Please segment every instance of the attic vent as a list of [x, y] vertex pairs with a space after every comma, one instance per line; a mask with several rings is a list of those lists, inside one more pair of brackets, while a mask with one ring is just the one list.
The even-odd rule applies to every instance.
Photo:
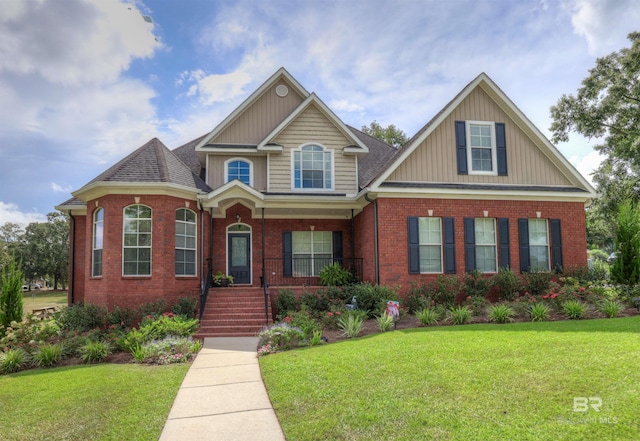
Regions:
[[284, 97], [287, 96], [288, 92], [289, 91], [287, 86], [282, 84], [280, 85], [278, 85], [275, 90], [277, 95], [280, 97]]

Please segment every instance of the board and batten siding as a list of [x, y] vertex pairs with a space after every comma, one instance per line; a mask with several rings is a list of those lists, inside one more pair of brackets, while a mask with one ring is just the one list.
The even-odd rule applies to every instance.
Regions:
[[343, 155], [342, 149], [353, 143], [314, 105], [310, 105], [275, 138], [274, 142], [283, 146], [283, 153], [270, 154], [269, 161], [269, 175], [270, 183], [269, 192], [292, 192], [292, 158], [291, 150], [299, 148], [302, 144], [311, 143], [316, 143], [328, 149], [333, 150], [334, 166], [334, 192], [339, 193], [354, 194], [358, 192], [357, 181], [356, 155]]
[[[287, 81], [282, 80], [275, 83], [234, 121], [219, 134], [208, 142], [214, 144], [250, 144], [257, 145], [281, 122], [299, 106], [304, 100]], [[280, 85], [288, 86], [289, 93], [284, 97], [277, 96], [275, 89]]]
[[[485, 91], [478, 87], [472, 91], [448, 117], [436, 128], [388, 178], [387, 182], [431, 182], [528, 185], [573, 186], [572, 182], [562, 173], [534, 143], [494, 101], [489, 97]], [[459, 175], [457, 171], [455, 128], [455, 121], [471, 121], [505, 122], [508, 176], [468, 175]]]
[[252, 162], [253, 166], [253, 188], [259, 191], [266, 191], [267, 187], [267, 160], [266, 156], [241, 156], [234, 154], [228, 155], [209, 155], [208, 162], [209, 166], [207, 174], [207, 182], [213, 190], [225, 184], [225, 172], [224, 165], [226, 160], [233, 158], [243, 159]]

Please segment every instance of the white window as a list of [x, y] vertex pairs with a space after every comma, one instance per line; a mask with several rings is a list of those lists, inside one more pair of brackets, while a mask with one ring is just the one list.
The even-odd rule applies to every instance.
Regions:
[[331, 150], [325, 150], [322, 146], [310, 144], [303, 146], [298, 150], [293, 150], [293, 188], [296, 189], [329, 190], [333, 189], [333, 156]]
[[251, 162], [243, 159], [232, 159], [225, 162], [225, 171], [226, 177], [225, 182], [229, 182], [235, 179], [239, 180], [247, 185], [252, 186], [252, 166]]
[[495, 219], [484, 218], [475, 219], [475, 251], [476, 269], [481, 272], [497, 272], [496, 232], [495, 227]]
[[467, 121], [466, 126], [468, 165], [470, 163], [469, 174], [478, 174], [497, 175], [497, 163], [496, 146], [495, 123], [491, 122]]
[[98, 277], [102, 276], [102, 264], [103, 246], [104, 224], [104, 209], [100, 208], [94, 212], [93, 233], [92, 258], [92, 277]]
[[143, 205], [132, 205], [124, 208], [123, 229], [123, 275], [128, 276], [151, 276], [152, 229], [151, 208]]
[[292, 237], [293, 276], [317, 276], [324, 267], [332, 263], [332, 231], [293, 231]]
[[420, 273], [442, 273], [442, 238], [441, 219], [436, 217], [422, 217], [418, 219], [419, 231], [419, 239]]
[[529, 237], [530, 269], [533, 271], [547, 271], [550, 269], [548, 228], [546, 219], [529, 219], [528, 223]]
[[175, 273], [179, 276], [196, 276], [196, 247], [197, 239], [196, 234], [197, 230], [196, 223], [196, 213], [187, 209], [180, 209], [176, 211], [175, 234]]

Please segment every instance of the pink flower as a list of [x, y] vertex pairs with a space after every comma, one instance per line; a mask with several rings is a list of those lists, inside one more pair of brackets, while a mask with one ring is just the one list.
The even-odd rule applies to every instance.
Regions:
[[586, 290], [586, 288], [582, 287], [579, 288], [580, 292], [585, 292]]
[[332, 317], [333, 315], [333, 313], [331, 312], [327, 312], [327, 316], [329, 317]]
[[336, 310], [335, 315], [341, 315], [341, 311], [337, 311]]

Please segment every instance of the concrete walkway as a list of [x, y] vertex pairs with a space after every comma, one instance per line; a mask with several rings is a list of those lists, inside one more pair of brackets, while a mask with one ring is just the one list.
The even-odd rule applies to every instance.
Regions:
[[258, 364], [257, 351], [258, 337], [221, 337], [219, 338], [205, 338], [203, 347], [197, 356], [183, 381], [162, 432], [160, 441], [218, 440], [223, 441], [284, 441], [285, 438], [264, 386]]

